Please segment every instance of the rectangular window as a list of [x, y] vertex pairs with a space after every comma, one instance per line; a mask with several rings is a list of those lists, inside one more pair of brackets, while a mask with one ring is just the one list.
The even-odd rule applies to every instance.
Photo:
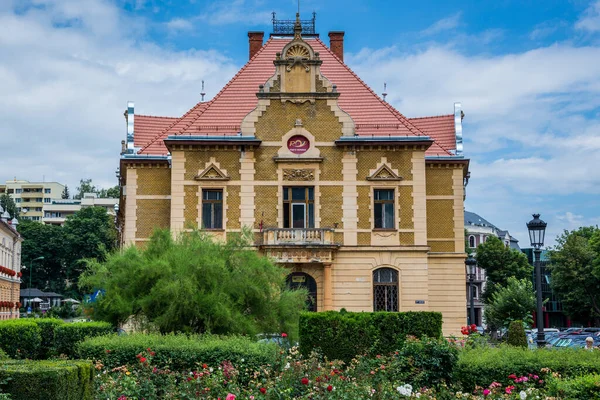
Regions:
[[374, 229], [395, 229], [394, 216], [394, 189], [374, 189]]
[[203, 229], [223, 229], [223, 192], [221, 189], [215, 190], [211, 189], [202, 191], [202, 223]]
[[15, 190], [16, 195], [17, 194], [18, 194], [22, 193], [22, 189], [18, 188]]
[[296, 228], [300, 229], [309, 228], [314, 228], [314, 187], [283, 187], [283, 194], [284, 228]]
[[23, 199], [19, 198], [15, 198], [15, 203], [21, 203], [21, 200]]
[[49, 194], [51, 193], [51, 189], [49, 188], [44, 188], [44, 193]]
[[51, 199], [49, 198], [44, 198], [44, 203], [51, 203]]

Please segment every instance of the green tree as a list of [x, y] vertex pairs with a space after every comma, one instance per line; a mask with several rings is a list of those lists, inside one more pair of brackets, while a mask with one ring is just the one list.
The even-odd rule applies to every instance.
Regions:
[[533, 289], [533, 285], [530, 279], [518, 279], [510, 276], [507, 281], [507, 286], [498, 288], [491, 297], [491, 301], [486, 305], [484, 312], [485, 319], [492, 330], [507, 326], [513, 321], [517, 320], [526, 322], [528, 324], [532, 324], [532, 311], [535, 309], [536, 303], [535, 293]]
[[119, 198], [120, 196], [120, 190], [119, 186], [115, 186], [108, 189], [101, 189], [98, 193], [98, 197], [101, 198]]
[[5, 211], [6, 211], [10, 214], [11, 218], [18, 218], [19, 216], [18, 209], [15, 202], [14, 201], [10, 195], [6, 193], [4, 193], [0, 195], [0, 204], [4, 210]]
[[64, 260], [67, 249], [67, 243], [65, 239], [62, 227], [54, 225], [48, 225], [37, 222], [26, 220], [22, 220], [19, 226], [19, 231], [24, 240], [21, 247], [22, 262], [25, 267], [23, 270], [22, 287], [26, 289], [29, 285], [29, 279], [31, 272], [31, 261], [41, 256], [45, 258], [35, 261], [33, 266], [32, 287], [42, 290], [48, 290], [58, 292], [62, 292], [65, 287], [65, 281]]
[[181, 234], [175, 241], [168, 230], [156, 230], [144, 250], [134, 246], [110, 254], [105, 262], [89, 261], [87, 270], [79, 281], [86, 289], [104, 289], [105, 293], [93, 306], [94, 317], [116, 324], [121, 323], [131, 316], [137, 316], [146, 319], [162, 332], [184, 332], [226, 334], [234, 333], [251, 335], [261, 332], [287, 332], [293, 337], [297, 332], [300, 311], [305, 307], [306, 291], [293, 291], [286, 288], [286, 276], [289, 271], [251, 249], [247, 232], [241, 235], [229, 235], [226, 243], [215, 241], [204, 233], [197, 231]]
[[92, 184], [92, 179], [87, 178], [89, 179], [81, 179], [80, 182], [80, 186], [77, 187], [77, 192], [74, 196], [73, 198], [76, 199], [82, 199], [85, 193], [97, 193], [98, 189]]
[[585, 322], [593, 318], [600, 319], [600, 229], [596, 227], [582, 227], [572, 231], [564, 231], [562, 235], [557, 238], [557, 245], [550, 252], [551, 287], [561, 300], [565, 312], [574, 319]]
[[70, 197], [70, 195], [69, 190], [67, 185], [66, 184], [62, 192], [61, 198], [64, 199], [69, 199]]
[[79, 277], [85, 268], [85, 259], [97, 259], [103, 261], [107, 253], [113, 250], [116, 246], [116, 232], [113, 217], [107, 213], [106, 209], [99, 207], [88, 207], [82, 209], [66, 219], [63, 229], [65, 239], [68, 244], [65, 256], [66, 268], [65, 275], [69, 282], [76, 290]]
[[488, 305], [498, 287], [505, 287], [510, 277], [518, 279], [531, 279], [533, 268], [528, 262], [526, 255], [518, 251], [505, 246], [505, 245], [498, 237], [489, 237], [485, 243], [480, 244], [477, 248], [476, 257], [478, 266], [486, 271], [487, 281], [486, 287], [482, 296], [485, 303]]

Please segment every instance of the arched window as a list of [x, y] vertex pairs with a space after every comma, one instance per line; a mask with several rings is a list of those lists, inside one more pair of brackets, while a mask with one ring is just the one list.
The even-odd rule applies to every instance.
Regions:
[[389, 268], [381, 268], [373, 271], [373, 311], [390, 311], [398, 312], [399, 287], [398, 282], [398, 273], [396, 270]]
[[474, 248], [476, 247], [476, 243], [475, 238], [472, 234], [470, 237], [469, 235], [469, 246], [470, 248]]
[[297, 289], [302, 288], [308, 290], [308, 296], [306, 302], [307, 310], [315, 312], [317, 311], [317, 285], [315, 279], [309, 275], [305, 273], [301, 272], [291, 272], [287, 277], [287, 284], [289, 288], [293, 289]]

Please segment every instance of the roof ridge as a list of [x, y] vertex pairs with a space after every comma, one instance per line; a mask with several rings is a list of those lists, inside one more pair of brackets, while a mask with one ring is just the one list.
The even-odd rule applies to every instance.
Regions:
[[420, 119], [431, 119], [443, 117], [452, 117], [455, 115], [453, 114], [445, 114], [441, 115], [430, 116], [416, 117], [412, 117], [408, 118], [409, 120]]
[[161, 116], [152, 115], [140, 114], [134, 114], [134, 117], [143, 116], [141, 117], [158, 118], [164, 118], [175, 119], [179, 119], [180, 117]]
[[[203, 113], [209, 109], [210, 107], [223, 93], [236, 79], [240, 75], [244, 72], [253, 61], [263, 52], [267, 45], [273, 38], [269, 38], [262, 46], [247, 62], [227, 83], [211, 100], [207, 106], [203, 111]], [[202, 114], [201, 113], [180, 132], [184, 132], [199, 119]]]
[[394, 115], [407, 129], [417, 136], [423, 133], [408, 120], [408, 118], [401, 114], [401, 113], [388, 103], [382, 100], [372, 88], [365, 82], [346, 64], [338, 57], [336, 56], [330, 48], [317, 37], [316, 36], [315, 40], [322, 44], [327, 51], [332, 55], [333, 55], [335, 59], [339, 61], [343, 67], [347, 69], [359, 82], [367, 88], [370, 93], [374, 95], [377, 100], [391, 111]]

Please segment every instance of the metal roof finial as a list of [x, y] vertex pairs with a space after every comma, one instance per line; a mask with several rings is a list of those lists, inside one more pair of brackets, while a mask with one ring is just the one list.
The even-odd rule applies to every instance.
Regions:
[[202, 80], [202, 90], [200, 94], [201, 94], [201, 102], [204, 102], [204, 98], [206, 94], [204, 88], [205, 90], [204, 80]]
[[294, 26], [294, 38], [297, 39], [301, 39], [302, 28], [302, 24], [300, 18], [300, 14], [299, 11], [296, 15], [296, 20]]
[[388, 93], [386, 93], [387, 85], [388, 84], [384, 82], [384, 92], [382, 94], [384, 103], [386, 100], [386, 96], [387, 98]]

